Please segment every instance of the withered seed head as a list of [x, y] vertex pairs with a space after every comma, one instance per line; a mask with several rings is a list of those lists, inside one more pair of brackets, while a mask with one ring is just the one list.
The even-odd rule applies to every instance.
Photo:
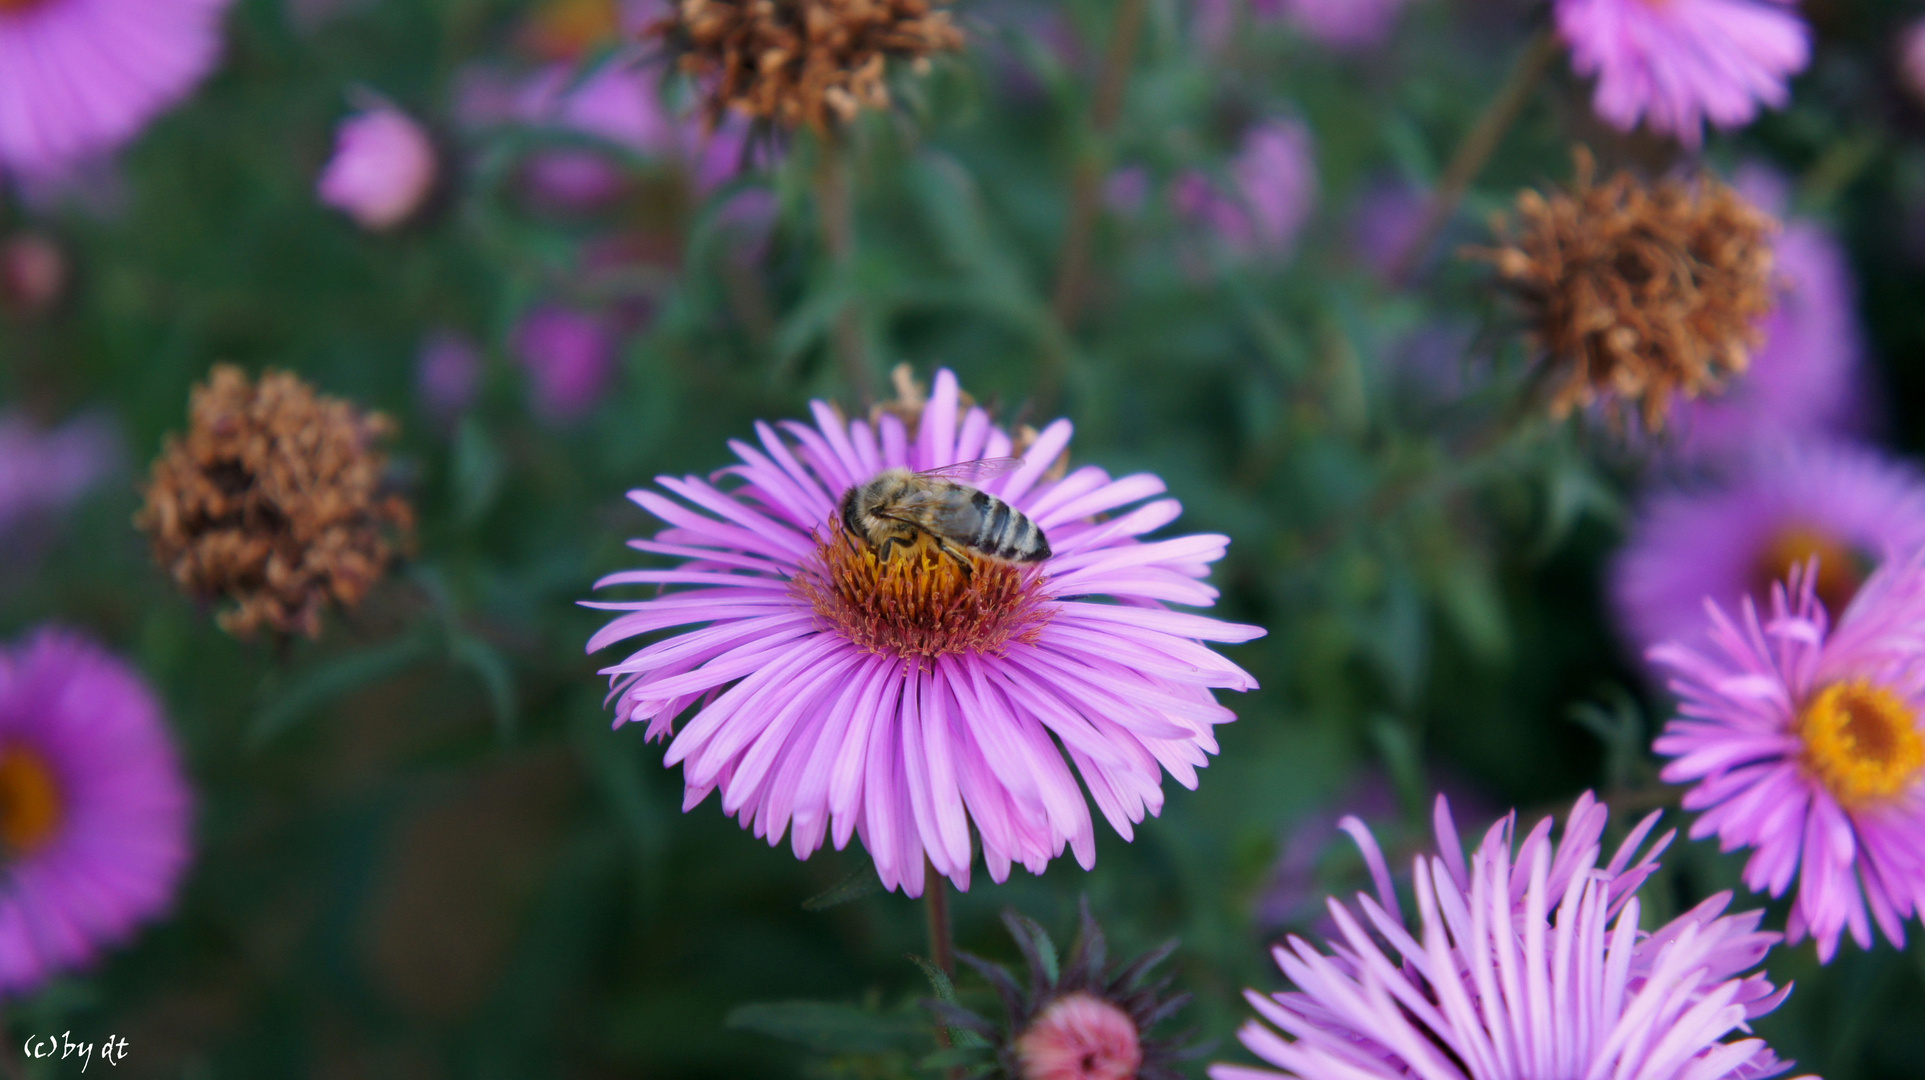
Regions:
[[383, 415], [363, 412], [345, 400], [322, 396], [289, 372], [269, 372], [256, 385], [237, 367], [221, 365], [191, 394], [190, 427], [184, 438], [171, 435], [156, 462], [135, 524], [150, 536], [156, 560], [185, 592], [203, 601], [233, 601], [217, 620], [229, 632], [245, 638], [264, 627], [283, 634], [319, 635], [322, 611], [328, 604], [355, 607], [388, 567], [395, 547], [412, 529], [412, 513], [404, 499], [381, 491], [385, 458], [376, 445], [394, 429]]
[[1647, 430], [1661, 430], [1674, 399], [1721, 391], [1730, 376], [1745, 371], [1760, 340], [1758, 324], [1774, 305], [1772, 238], [1778, 223], [1712, 176], [1647, 184], [1623, 171], [1597, 186], [1591, 155], [1579, 148], [1575, 186], [1568, 192], [1523, 192], [1516, 201], [1517, 226], [1502, 215], [1492, 225], [1503, 246], [1470, 250], [1467, 254], [1493, 262], [1501, 278], [1523, 298], [1546, 358], [1543, 373], [1553, 415], [1562, 418], [1576, 408], [1602, 403], [1615, 423], [1637, 418]]
[[891, 101], [885, 78], [885, 62], [892, 58], [922, 65], [932, 53], [960, 50], [964, 37], [947, 12], [932, 9], [945, 0], [678, 0], [677, 16], [661, 29], [682, 50], [681, 67], [706, 86], [712, 119], [729, 109], [791, 129], [806, 125], [822, 133], [834, 122], [848, 123], [864, 108], [886, 109]]

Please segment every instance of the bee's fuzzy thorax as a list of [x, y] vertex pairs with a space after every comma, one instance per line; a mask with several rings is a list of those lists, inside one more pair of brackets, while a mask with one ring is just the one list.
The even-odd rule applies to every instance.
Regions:
[[792, 580], [795, 591], [807, 600], [823, 624], [869, 652], [925, 660], [959, 652], [1001, 653], [1010, 643], [1033, 642], [1051, 615], [1045, 575], [1038, 570], [971, 553], [966, 566], [927, 542], [883, 560], [863, 538], [837, 525], [818, 538], [815, 560]]

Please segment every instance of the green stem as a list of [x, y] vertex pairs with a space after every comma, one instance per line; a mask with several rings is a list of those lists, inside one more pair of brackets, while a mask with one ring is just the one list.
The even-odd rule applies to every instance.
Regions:
[[953, 977], [955, 970], [955, 958], [947, 891], [947, 880], [937, 872], [932, 863], [925, 862], [925, 903], [932, 962], [944, 973]]
[[1421, 226], [1393, 263], [1389, 279], [1399, 285], [1408, 283], [1426, 253], [1453, 216], [1471, 184], [1483, 170], [1505, 136], [1518, 119], [1559, 50], [1561, 44], [1552, 29], [1541, 30], [1516, 61], [1507, 80], [1457, 150], [1430, 197]]
[[[1067, 221], [1057, 271], [1053, 307], [1059, 323], [1072, 330], [1079, 317], [1090, 271], [1090, 252], [1098, 216], [1103, 180], [1108, 164], [1108, 141], [1122, 113], [1123, 102], [1144, 22], [1147, 0], [1119, 0], [1107, 49], [1091, 107], [1090, 124], [1092, 139], [1077, 161], [1072, 180]], [[1047, 413], [1060, 389], [1066, 364], [1066, 350], [1051, 347], [1044, 351], [1037, 394], [1038, 404]]]
[[[852, 186], [845, 142], [838, 133], [830, 132], [818, 141], [819, 153], [815, 178], [819, 215], [824, 244], [830, 257], [838, 286], [847, 286], [851, 279], [856, 250]], [[874, 386], [864, 347], [857, 304], [852, 296], [838, 312], [833, 332], [834, 349], [848, 384], [859, 400], [873, 400]]]

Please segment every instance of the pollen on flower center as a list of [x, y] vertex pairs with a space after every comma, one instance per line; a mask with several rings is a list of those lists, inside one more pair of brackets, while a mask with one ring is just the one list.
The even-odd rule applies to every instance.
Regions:
[[1768, 602], [1772, 584], [1785, 580], [1793, 568], [1803, 568], [1815, 556], [1819, 561], [1814, 591], [1834, 619], [1843, 611], [1865, 579], [1865, 559], [1847, 543], [1828, 530], [1810, 525], [1795, 524], [1777, 531], [1758, 551], [1751, 573], [1752, 594], [1762, 603]]
[[40, 849], [56, 832], [63, 817], [63, 802], [60, 786], [50, 766], [40, 754], [21, 746], [0, 746], [0, 856], [28, 854]]
[[1804, 764], [1824, 782], [1840, 803], [1848, 806], [1897, 795], [1909, 787], [1925, 765], [1925, 738], [1918, 734], [1914, 710], [1892, 690], [1860, 678], [1827, 685], [1800, 712], [1795, 730], [1805, 743]]
[[882, 561], [867, 542], [832, 524], [818, 540], [816, 555], [795, 578], [793, 588], [810, 603], [822, 622], [868, 652], [926, 659], [961, 652], [999, 653], [1012, 642], [1032, 641], [1051, 616], [1043, 590], [1045, 580], [1040, 571], [972, 554], [967, 568], [926, 541]]

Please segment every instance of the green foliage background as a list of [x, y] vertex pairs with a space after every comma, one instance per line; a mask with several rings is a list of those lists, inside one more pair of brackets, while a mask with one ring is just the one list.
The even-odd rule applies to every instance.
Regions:
[[[166, 584], [131, 527], [137, 477], [124, 475], [81, 506], [38, 571], [0, 595], [8, 635], [53, 617], [89, 629], [133, 657], [164, 694], [201, 792], [198, 861], [176, 913], [102, 968], [9, 1007], [9, 1030], [128, 1035], [130, 1073], [193, 1077], [902, 1077], [930, 1044], [906, 1014], [929, 987], [904, 954], [925, 951], [921, 908], [893, 894], [807, 911], [802, 902], [864, 869], [859, 850], [797, 860], [754, 840], [708, 804], [682, 815], [679, 779], [635, 730], [611, 731], [585, 641], [600, 620], [575, 605], [598, 575], [636, 561], [621, 543], [654, 528], [621, 494], [660, 473], [709, 472], [756, 417], [798, 416], [811, 396], [856, 400], [827, 349], [832, 312], [855, 296], [877, 383], [888, 363], [949, 367], [1007, 419], [1038, 421], [1043, 371], [1059, 371], [1077, 459], [1160, 473], [1187, 508], [1181, 529], [1229, 533], [1222, 614], [1272, 631], [1230, 654], [1259, 678], [1196, 793], [1177, 790], [1131, 845], [1105, 832], [1093, 874], [1069, 861], [955, 898], [962, 947], [1013, 961], [996, 913], [1012, 904], [1066, 935], [1083, 892], [1122, 949], [1183, 937], [1175, 965], [1211, 1054], [1236, 1057], [1241, 987], [1277, 985], [1264, 943], [1318, 914], [1302, 904], [1288, 927], [1254, 918], [1280, 849], [1316, 813], [1387, 777], [1389, 835], [1415, 842], [1440, 784], [1471, 807], [1545, 813], [1592, 786], [1631, 806], [1662, 801], [1644, 745], [1664, 711], [1605, 623], [1599, 581], [1639, 475], [1636, 456], [1606, 435], [1518, 410], [1526, 359], [1482, 269], [1446, 257], [1520, 186], [1566, 177], [1574, 141], [1610, 159], [1662, 164], [1673, 149], [1601, 130], [1562, 61], [1486, 170], [1417, 289], [1388, 288], [1352, 252], [1353, 213], [1375, 181], [1431, 181], [1546, 12], [1515, 0], [1419, 0], [1385, 49], [1347, 58], [1265, 23], [1213, 56], [1190, 41], [1187, 4], [1153, 0], [1120, 125], [1107, 144], [1088, 129], [1090, 95], [1114, 0], [958, 4], [974, 44], [854, 132], [859, 256], [839, 274], [817, 243], [807, 138], [746, 185], [773, 189], [781, 218], [762, 261], [739, 271], [717, 222], [639, 160], [637, 199], [600, 219], [544, 219], [517, 200], [508, 163], [544, 132], [463, 136], [456, 190], [428, 219], [392, 236], [363, 235], [311, 194], [351, 87], [372, 87], [449, 133], [453, 76], [466, 62], [505, 53], [528, 6], [518, 0], [383, 0], [298, 32], [277, 0], [245, 0], [231, 12], [226, 66], [123, 156], [124, 208], [7, 213], [59, 236], [80, 268], [74, 292], [51, 317], [0, 322], [5, 394], [41, 416], [110, 409], [140, 462], [184, 423], [187, 389], [217, 360], [285, 369], [402, 419], [396, 467], [422, 515], [419, 552], [363, 610], [285, 655], [230, 640]], [[1925, 118], [1896, 91], [1889, 47], [1911, 4], [1813, 0], [1819, 52], [1788, 110], [1710, 146], [1713, 166], [1766, 158], [1796, 178], [1799, 210], [1834, 222], [1852, 248], [1894, 442], [1918, 448], [1925, 272], [1905, 245], [1925, 206]], [[1925, 1075], [1925, 953], [1882, 946], [1818, 969], [1810, 945], [1776, 953], [1771, 968], [1799, 989], [1759, 1031], [1829, 1080]], [[1220, 172], [1249, 117], [1300, 116], [1316, 134], [1320, 208], [1291, 261], [1235, 260], [1174, 219], [1160, 191], [1181, 168]], [[653, 319], [624, 342], [619, 379], [590, 418], [561, 428], [531, 419], [507, 337], [522, 310], [554, 294], [648, 301]], [[1073, 168], [1089, 152], [1147, 168], [1156, 193], [1140, 215], [1103, 218], [1087, 318], [1068, 328], [1048, 305]], [[489, 351], [482, 401], [452, 428], [415, 403], [414, 355], [436, 326], [472, 333]], [[1413, 393], [1397, 365], [1413, 330], [1462, 326], [1469, 390], [1448, 400]], [[1736, 883], [1736, 860], [1684, 843], [1649, 892], [1660, 910]], [[675, 255], [611, 285], [582, 271], [584, 247], [612, 231], [642, 229]], [[797, 998], [840, 1002], [791, 1043], [767, 1035], [795, 1014], [731, 1010]], [[1337, 843], [1318, 861], [1320, 888], [1357, 888], [1362, 867]], [[1086, 46], [1066, 61], [1041, 36], [1047, 19], [1064, 19]]]

